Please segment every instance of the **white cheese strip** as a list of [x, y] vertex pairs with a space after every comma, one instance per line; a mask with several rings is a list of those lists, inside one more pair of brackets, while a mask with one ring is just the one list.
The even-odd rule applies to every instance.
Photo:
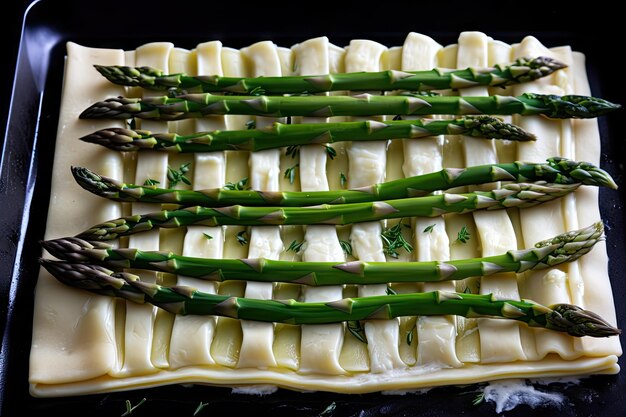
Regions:
[[[195, 153], [193, 168], [194, 176], [193, 185], [194, 189], [202, 189], [221, 188], [225, 183], [225, 177], [226, 171], [225, 166], [226, 162], [224, 152], [208, 152], [204, 153]], [[222, 43], [218, 41], [210, 41], [198, 45], [196, 49], [197, 63], [198, 75], [224, 75], [221, 59], [222, 55]], [[208, 116], [203, 118], [195, 120], [195, 127], [198, 132], [203, 131], [222, 130], [226, 128], [225, 119], [230, 116]]]
[[[173, 326], [169, 349], [169, 361], [171, 369], [177, 369], [186, 366], [215, 364], [210, 352], [210, 347], [215, 333], [216, 317], [190, 316], [176, 316]], [[217, 258], [222, 257], [224, 242], [223, 227], [189, 226], [185, 235], [182, 254], [186, 256]], [[226, 162], [224, 152], [213, 152], [209, 153], [195, 153], [193, 164], [193, 189], [217, 188], [222, 187], [225, 181]], [[221, 57], [222, 44], [218, 40], [201, 44], [197, 46], [194, 56], [196, 60], [195, 67], [175, 69], [170, 71], [186, 72], [190, 74], [222, 74]], [[211, 116], [189, 122], [195, 126], [194, 131], [205, 131], [221, 129], [225, 128], [224, 116]], [[202, 280], [184, 277], [178, 277], [178, 285], [189, 285], [209, 293], [216, 293], [217, 287], [216, 283]], [[172, 61], [170, 57], [170, 66]]]
[[[455, 319], [451, 317], [418, 317], [417, 322], [417, 339], [416, 347], [417, 365], [423, 365], [432, 363], [444, 366], [458, 367], [462, 364], [457, 358], [455, 350], [455, 340], [456, 336]], [[449, 248], [444, 219], [440, 217], [431, 219], [416, 218], [412, 223], [415, 244], [414, 250], [417, 261], [444, 260], [450, 259]], [[419, 140], [404, 140], [404, 160], [403, 169], [405, 176], [414, 176], [441, 170], [443, 159], [440, 136], [431, 139]], [[410, 33], [405, 40], [402, 52], [402, 70], [426, 70], [438, 67], [437, 55], [442, 46], [431, 38], [417, 33]], [[422, 286], [424, 291], [444, 290], [451, 291], [455, 290], [453, 281], [441, 283], [427, 283]], [[430, 233], [425, 233], [424, 229], [434, 224]]]
[[[183, 316], [177, 315], [173, 325], [169, 349], [169, 357], [170, 369], [177, 369], [183, 367], [195, 365], [210, 365], [215, 363], [210, 353], [210, 348], [214, 335], [215, 330], [216, 318], [211, 316]], [[185, 238], [183, 252], [183, 256], [190, 256], [212, 258], [218, 258], [222, 256], [224, 239], [222, 227], [189, 226]], [[216, 283], [209, 281], [179, 276], [177, 284], [191, 286], [205, 292], [216, 294]]]
[[[124, 51], [88, 48], [69, 42], [67, 46], [68, 57], [65, 63], [65, 74], [54, 161], [54, 173], [51, 177], [50, 204], [45, 235], [45, 240], [75, 234], [94, 224], [121, 215], [120, 204], [105, 200], [85, 192], [72, 179], [68, 166], [85, 166], [114, 178], [122, 178], [122, 158], [120, 154], [79, 141], [75, 138], [112, 125], [122, 127], [122, 122], [91, 120], [78, 120], [77, 115], [93, 103], [93, 94], [112, 96], [122, 94], [122, 88], [113, 85], [97, 75], [92, 64], [115, 65], [124, 65]], [[35, 293], [32, 342], [29, 367], [29, 380], [31, 384], [52, 384], [86, 380], [105, 375], [117, 366], [118, 356], [114, 337], [115, 327], [115, 301], [109, 298], [97, 296], [69, 288], [60, 283], [42, 268], [39, 275]], [[72, 218], [72, 222], [67, 221], [68, 216]]]
[[[158, 367], [166, 367], [167, 363], [161, 360], [160, 355], [155, 355], [153, 364], [153, 347], [159, 347], [160, 339], [155, 340], [157, 315], [164, 316], [165, 312], [159, 312], [157, 308], [149, 305], [139, 305], [127, 301], [124, 342], [124, 361], [122, 367], [119, 371], [119, 375], [130, 375], [156, 372]], [[158, 181], [162, 184], [167, 184], [167, 174], [168, 158], [167, 154], [156, 152], [145, 152], [137, 156], [135, 182], [141, 184], [149, 178]], [[136, 51], [134, 64], [138, 66], [149, 66], [169, 71], [169, 55], [174, 45], [167, 42], [160, 42], [141, 45]], [[159, 230], [134, 235], [129, 238], [129, 247], [145, 250], [159, 250]], [[168, 130], [167, 122], [142, 121], [141, 128], [157, 132], [163, 132]], [[140, 214], [158, 211], [158, 206], [146, 203], [132, 204], [132, 214]], [[158, 280], [157, 273], [142, 271], [131, 271], [139, 275], [142, 280], [154, 282]], [[145, 95], [158, 95], [161, 93], [146, 91]]]
[[[369, 354], [369, 369], [373, 372], [381, 372], [406, 366], [400, 357], [398, 348], [399, 344], [399, 319], [380, 321], [366, 321], [364, 328], [367, 342], [367, 350]], [[387, 141], [376, 142], [355, 142], [348, 146], [349, 169], [348, 176], [348, 183], [350, 188], [357, 188], [385, 181], [386, 167], [386, 156]], [[350, 239], [355, 257], [361, 260], [385, 262], [381, 237], [382, 227], [381, 222], [369, 222], [352, 225]], [[344, 60], [346, 72], [373, 71], [380, 71], [384, 52], [388, 48], [378, 43], [366, 40], [353, 40], [347, 49]], [[358, 286], [358, 296], [386, 295], [386, 284]]]
[[[480, 362], [480, 342], [476, 319], [456, 317], [457, 327], [456, 353], [459, 360], [465, 363], [475, 363]], [[443, 168], [457, 168], [465, 166], [463, 139], [461, 136], [446, 135], [443, 141]], [[473, 218], [471, 214], [451, 214], [445, 216], [445, 228], [447, 236], [455, 239], [462, 227], [467, 227], [471, 236], [476, 234]], [[471, 258], [480, 256], [477, 246], [473, 241], [463, 244], [455, 240], [450, 243], [450, 259], [460, 259]], [[458, 44], [451, 44], [440, 49], [437, 57], [440, 68], [457, 68]], [[476, 277], [457, 283], [457, 290], [464, 291], [469, 284], [470, 288], [474, 288], [477, 281]], [[450, 193], [462, 193], [467, 191], [467, 187], [457, 187], [446, 191]], [[433, 231], [437, 228], [437, 223], [432, 223], [428, 226], [435, 224]], [[425, 233], [415, 228], [417, 233]], [[443, 94], [452, 94], [448, 90]]]
[[[307, 40], [292, 47], [294, 59], [294, 73], [302, 75], [316, 75], [328, 73], [330, 72], [329, 56], [330, 44], [327, 37], [320, 37]], [[323, 146], [301, 146], [299, 152], [299, 177], [302, 191], [315, 190], [325, 191], [329, 190], [328, 180], [326, 176], [326, 168], [327, 154]], [[294, 123], [300, 120], [305, 123], [309, 122], [313, 123], [320, 122], [320, 118], [293, 118]]]
[[[301, 325], [301, 348], [300, 373], [307, 373], [335, 375], [345, 374], [345, 370], [339, 365], [339, 357], [343, 343], [344, 335], [344, 326], [340, 323], [335, 324], [313, 325]], [[345, 257], [336, 235], [335, 226], [323, 226], [313, 225], [307, 227], [305, 233], [306, 247], [303, 254], [303, 261], [307, 262], [324, 261], [344, 261]], [[334, 301], [342, 298], [342, 286], [328, 286], [326, 287], [308, 287], [304, 289], [303, 302], [323, 302]]]
[[[346, 373], [339, 363], [339, 357], [343, 343], [344, 331], [343, 324], [332, 324], [328, 325], [303, 325], [301, 331], [301, 348], [300, 373], [341, 374]], [[330, 73], [330, 43], [325, 36], [308, 40], [292, 47], [294, 55], [294, 69], [297, 74], [306, 75], [314, 75]], [[303, 261], [340, 261], [346, 259], [339, 244], [334, 226], [307, 226], [305, 233], [305, 247], [303, 253]], [[302, 191], [323, 191], [329, 189], [326, 173], [326, 163], [327, 155], [323, 146], [310, 145], [301, 147], [299, 153], [299, 169]], [[303, 301], [330, 301], [342, 298], [342, 286], [330, 286], [317, 288], [304, 288], [303, 293]], [[325, 122], [325, 119], [313, 118], [302, 118], [302, 121], [313, 122]]]
[[[579, 260], [580, 269], [584, 284], [584, 293], [585, 307], [598, 314], [614, 325], [616, 324], [615, 304], [612, 295], [611, 283], [608, 278], [608, 258], [606, 252], [606, 242], [597, 243], [592, 252]], [[600, 164], [600, 140], [597, 119], [582, 119], [574, 121], [575, 137], [576, 160], [584, 160], [596, 164]], [[588, 225], [601, 219], [598, 202], [598, 187], [583, 187], [577, 191], [578, 221], [580, 225]], [[622, 351], [619, 341], [619, 337], [612, 337], [607, 339], [583, 338], [574, 346], [578, 349], [583, 350], [585, 354], [594, 356], [613, 354], [621, 355]], [[575, 92], [582, 95], [591, 95], [590, 89], [585, 70], [585, 57], [582, 53], [573, 52], [572, 70], [574, 78]]]
[[[479, 319], [478, 325], [481, 348], [481, 362], [485, 363], [494, 362], [507, 362], [525, 359], [518, 323], [499, 321], [495, 319]], [[483, 257], [502, 253], [512, 249], [517, 249], [517, 240], [513, 226], [505, 209], [487, 213], [477, 212], [473, 214], [480, 240]], [[476, 32], [462, 32], [459, 38], [457, 64], [458, 68], [473, 67], [483, 68], [488, 66], [488, 57], [490, 40], [484, 33]], [[497, 158], [494, 140], [477, 139], [465, 136], [464, 140], [466, 165], [470, 166], [497, 163]], [[480, 282], [480, 293], [484, 294], [493, 293], [498, 297], [509, 299], [519, 299], [516, 275], [512, 274], [497, 274], [487, 277], [483, 277]], [[487, 87], [472, 87], [461, 90], [461, 95], [488, 95]], [[484, 189], [491, 189], [498, 186], [497, 182], [478, 187]]]
[[[237, 368], [258, 368], [262, 369], [277, 366], [273, 351], [274, 335], [274, 324], [266, 323], [243, 320], [241, 322], [243, 338]], [[251, 188], [256, 190], [279, 191], [280, 161], [280, 149], [273, 149], [264, 151], [250, 153], [249, 159]], [[276, 45], [270, 41], [264, 41], [252, 45], [241, 50], [242, 54], [250, 63], [251, 75], [256, 77], [281, 75], [281, 64]], [[280, 228], [276, 226], [262, 226], [250, 228], [249, 258], [257, 258], [278, 259], [283, 249], [283, 244], [280, 234]], [[244, 296], [248, 298], [271, 299], [273, 288], [272, 283], [247, 282]], [[278, 119], [274, 118], [256, 117], [256, 129], [270, 125]]]
[[[442, 163], [442, 156], [440, 138], [435, 137], [416, 140], [407, 139], [403, 140], [404, 152], [403, 172], [405, 176], [413, 176], [435, 171], [441, 169]], [[401, 70], [408, 71], [425, 70], [429, 70], [438, 66], [437, 55], [442, 46], [429, 37], [415, 32], [410, 32], [405, 40], [402, 50]]]
[[[488, 66], [493, 68], [496, 64], [503, 65], [509, 65], [512, 61], [512, 46], [503, 42], [495, 40], [491, 40], [488, 45]], [[496, 140], [495, 144], [498, 160], [500, 163], [509, 162], [514, 162], [517, 155], [517, 141], [501, 140]], [[503, 88], [499, 87], [489, 87], [489, 95], [511, 95], [513, 90], [509, 87]], [[512, 123], [512, 116], [500, 116], [505, 122]]]
[[[541, 240], [565, 231], [562, 201], [557, 201], [545, 203], [540, 206], [526, 209], [520, 211], [520, 218], [525, 247], [529, 247]], [[561, 142], [561, 122], [557, 120], [550, 120], [540, 117], [531, 116], [516, 119], [518, 124], [523, 128], [534, 133], [542, 139], [532, 146], [522, 143], [518, 144], [518, 160], [542, 161], [549, 157], [560, 154]], [[526, 273], [521, 293], [521, 297], [532, 299], [548, 305], [561, 301], [570, 302], [567, 285], [559, 286], [560, 279], [554, 280], [549, 270]], [[578, 356], [573, 349], [573, 338], [561, 333], [543, 331], [543, 329], [534, 329], [538, 359], [550, 353], [556, 353], [565, 358], [572, 358]], [[553, 52], [546, 48], [534, 37], [527, 37], [518, 45], [514, 46], [513, 53], [515, 58], [534, 55], [553, 56]], [[533, 83], [516, 86], [513, 91], [516, 95], [527, 91], [538, 92], [546, 94], [563, 94], [562, 88], [550, 84], [554, 81], [553, 77], [547, 77]], [[563, 265], [560, 269], [567, 272], [569, 265]], [[554, 285], [545, 285], [553, 280]], [[547, 287], [551, 290], [546, 292]]]
[[[221, 43], [206, 43], [199, 50], [199, 64], [204, 65], [204, 69], [198, 68], [205, 74], [216, 73], [228, 76], [246, 77], [250, 75], [250, 70], [247, 61], [240, 51], [235, 49], [222, 47]], [[210, 354], [218, 365], [234, 368], [238, 362], [243, 337], [240, 321], [221, 317], [217, 321], [213, 338], [210, 348]], [[217, 172], [211, 170], [210, 166], [204, 166], [209, 177], [215, 172], [215, 180], [206, 180], [211, 182], [211, 188], [221, 188], [225, 182], [237, 183], [244, 178], [249, 178], [248, 163], [248, 152], [232, 151], [228, 151], [221, 153], [212, 153], [214, 158], [219, 160]], [[245, 258], [248, 251], [247, 245], [241, 245], [237, 239], [238, 232], [246, 232], [246, 238], [250, 239], [245, 227], [235, 226], [226, 226], [222, 228], [224, 234], [222, 257], [227, 258]], [[246, 122], [255, 119], [249, 116], [228, 115], [221, 118], [215, 117], [208, 117], [196, 121], [203, 124], [204, 130], [221, 129], [247, 129]], [[232, 294], [227, 283], [223, 283], [218, 286], [218, 294]], [[221, 155], [224, 155], [225, 161], [221, 164]], [[235, 295], [243, 296], [243, 291]], [[242, 282], [236, 285], [244, 285]]]

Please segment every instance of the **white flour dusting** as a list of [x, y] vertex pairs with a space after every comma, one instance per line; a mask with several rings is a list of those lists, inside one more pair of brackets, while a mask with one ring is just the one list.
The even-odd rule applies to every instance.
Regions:
[[484, 388], [483, 392], [485, 401], [495, 403], [496, 411], [499, 414], [505, 411], [509, 411], [520, 405], [528, 405], [532, 408], [547, 406], [561, 407], [565, 403], [566, 398], [563, 394], [556, 392], [544, 392], [536, 390], [533, 386], [523, 380], [515, 379], [511, 380], [506, 380], [491, 382]]

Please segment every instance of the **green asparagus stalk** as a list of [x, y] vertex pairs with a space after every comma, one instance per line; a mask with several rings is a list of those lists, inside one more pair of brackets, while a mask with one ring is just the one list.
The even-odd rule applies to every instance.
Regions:
[[103, 267], [42, 260], [43, 266], [62, 283], [102, 295], [119, 297], [138, 303], [149, 303], [175, 314], [188, 315], [213, 315], [249, 320], [295, 324], [320, 324], [369, 319], [380, 319], [385, 320], [403, 316], [446, 315], [455, 315], [474, 318], [485, 317], [518, 320], [530, 326], [565, 332], [573, 336], [606, 337], [621, 334], [619, 330], [594, 313], [569, 304], [557, 304], [547, 307], [528, 300], [498, 300], [491, 294], [480, 295], [440, 291], [422, 293], [387, 295], [356, 298], [345, 298], [337, 301], [308, 303], [294, 300], [262, 300], [206, 293], [189, 286], [167, 287], [142, 281], [135, 275], [123, 272], [116, 273]]
[[485, 86], [504, 87], [520, 83], [529, 82], [549, 75], [558, 70], [566, 67], [566, 65], [549, 57], [521, 58], [506, 66], [497, 65], [492, 68], [469, 68], [458, 70], [443, 70], [437, 69], [407, 72], [391, 70], [379, 72], [363, 72], [309, 76], [290, 76], [243, 78], [239, 77], [225, 77], [217, 75], [191, 76], [182, 73], [176, 74], [165, 74], [160, 70], [148, 67], [108, 66], [95, 65], [96, 70], [113, 83], [126, 86], [135, 86], [155, 90], [175, 90], [191, 92], [224, 92], [249, 95], [259, 91], [269, 95], [312, 93], [343, 90], [360, 91], [387, 90], [400, 90], [423, 91], [435, 89], [457, 89], [480, 85]]
[[598, 222], [586, 228], [565, 233], [537, 243], [532, 249], [512, 250], [496, 256], [440, 262], [367, 262], [363, 261], [341, 262], [297, 262], [265, 259], [214, 259], [187, 257], [168, 252], [152, 251], [143, 251], [136, 249], [118, 249], [104, 242], [89, 242], [80, 238], [70, 237], [41, 242], [45, 249], [55, 257], [74, 262], [87, 262], [115, 268], [146, 269], [171, 273], [214, 281], [237, 280], [275, 282], [288, 282], [316, 286], [354, 284], [375, 284], [392, 282], [428, 282], [463, 279], [468, 277], [489, 275], [500, 272], [521, 272], [532, 269], [541, 269], [573, 261], [589, 252], [596, 243], [604, 239], [602, 222]]
[[300, 207], [309, 205], [355, 203], [416, 197], [438, 190], [445, 190], [460, 186], [475, 185], [500, 181], [544, 181], [560, 184], [572, 184], [579, 183], [587, 185], [604, 186], [615, 189], [618, 187], [608, 173], [590, 163], [574, 161], [558, 157], [547, 159], [547, 163], [530, 163], [520, 162], [482, 165], [459, 169], [449, 168], [436, 172], [372, 185], [367, 187], [345, 190], [301, 192], [293, 191], [271, 192], [248, 190], [209, 189], [205, 190], [184, 190], [129, 184], [99, 175], [85, 168], [72, 166], [72, 172], [75, 179], [82, 188], [102, 197], [124, 202], [171, 203], [189, 206], [221, 207], [237, 204], [252, 206], [281, 206]]
[[622, 107], [599, 98], [573, 95], [562, 96], [527, 93], [516, 97], [495, 95], [474, 97], [414, 95], [410, 94], [385, 96], [365, 94], [349, 96], [229, 96], [200, 93], [170, 97], [166, 96], [141, 98], [110, 98], [94, 104], [81, 113], [80, 119], [126, 119], [134, 117], [143, 119], [166, 120], [177, 120], [202, 117], [211, 114], [238, 114], [276, 117], [295, 116], [329, 117], [334, 116], [411, 115], [449, 114], [454, 115], [475, 115], [480, 114], [503, 115], [517, 114], [526, 115], [543, 115], [553, 118], [590, 118], [599, 116]]
[[226, 225], [293, 225], [326, 224], [342, 225], [387, 219], [419, 216], [434, 217], [453, 212], [469, 212], [481, 209], [493, 210], [514, 207], [525, 208], [558, 198], [576, 189], [580, 184], [511, 183], [492, 191], [479, 191], [463, 194], [447, 194], [401, 199], [370, 202], [300, 207], [261, 207], [234, 205], [226, 207], [210, 208], [198, 206], [174, 210], [165, 210], [148, 214], [123, 217], [105, 222], [80, 233], [78, 237], [89, 240], [108, 240], [154, 229], [159, 227], [172, 228], [196, 224], [209, 226]]
[[118, 151], [159, 150], [184, 153], [193, 152], [205, 152], [233, 150], [258, 151], [283, 147], [349, 141], [372, 141], [409, 138], [416, 139], [439, 135], [466, 135], [474, 137], [523, 141], [536, 140], [535, 136], [516, 126], [490, 116], [478, 116], [445, 120], [421, 119], [417, 120], [373, 121], [325, 123], [291, 124], [276, 123], [263, 129], [231, 130], [195, 133], [190, 135], [179, 135], [175, 133], [153, 133], [149, 131], [114, 128], [103, 129], [81, 138], [85, 142], [96, 143]]

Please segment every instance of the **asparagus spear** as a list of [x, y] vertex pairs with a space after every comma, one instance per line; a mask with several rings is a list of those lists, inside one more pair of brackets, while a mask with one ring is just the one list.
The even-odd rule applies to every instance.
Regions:
[[292, 192], [268, 192], [249, 190], [210, 189], [206, 190], [186, 190], [159, 188], [152, 186], [128, 184], [99, 175], [83, 167], [71, 167], [74, 178], [81, 187], [97, 195], [114, 200], [126, 202], [173, 203], [188, 206], [198, 205], [208, 207], [221, 207], [236, 204], [251, 206], [296, 206], [300, 207], [308, 205], [354, 203], [415, 197], [439, 190], [444, 190], [455, 187], [488, 183], [496, 181], [546, 181], [551, 183], [566, 184], [582, 183], [588, 185], [605, 186], [616, 189], [617, 185], [607, 172], [587, 162], [578, 162], [558, 157], [547, 159], [547, 163], [530, 163], [520, 162], [482, 165], [459, 169], [448, 168], [437, 172], [376, 184], [367, 187], [347, 190]]
[[188, 286], [166, 287], [141, 281], [138, 276], [123, 272], [116, 273], [103, 267], [52, 261], [41, 259], [43, 266], [62, 283], [103, 295], [120, 297], [138, 303], [150, 303], [175, 314], [188, 315], [215, 315], [249, 320], [295, 324], [318, 324], [370, 319], [390, 319], [402, 316], [429, 315], [456, 315], [468, 317], [488, 317], [518, 320], [530, 326], [565, 332], [573, 336], [607, 337], [620, 334], [620, 330], [614, 327], [594, 313], [569, 304], [557, 304], [547, 307], [528, 300], [498, 300], [491, 294], [481, 295], [439, 291], [422, 293], [387, 295], [356, 298], [347, 298], [336, 301], [307, 303], [294, 300], [262, 300], [205, 293]]
[[181, 256], [170, 252], [146, 251], [135, 249], [117, 249], [105, 242], [89, 242], [80, 238], [70, 237], [41, 242], [45, 249], [55, 257], [74, 262], [88, 262], [116, 268], [148, 269], [216, 281], [237, 280], [275, 282], [289, 282], [308, 285], [376, 284], [390, 282], [427, 282], [464, 279], [469, 277], [489, 275], [499, 272], [521, 272], [532, 269], [541, 269], [576, 260], [591, 250], [595, 243], [604, 239], [602, 222], [598, 222], [586, 228], [565, 233], [537, 243], [532, 249], [512, 250], [500, 255], [479, 258], [438, 262], [367, 262], [363, 261], [341, 262], [297, 262], [263, 259], [210, 259]]
[[549, 57], [521, 58], [506, 66], [497, 65], [492, 68], [468, 68], [460, 70], [446, 70], [434, 69], [426, 71], [416, 71], [406, 72], [393, 70], [378, 72], [364, 72], [308, 76], [259, 77], [252, 78], [226, 77], [215, 75], [193, 77], [182, 73], [176, 74], [165, 74], [160, 70], [148, 67], [108, 66], [95, 65], [96, 70], [113, 83], [126, 86], [137, 86], [154, 90], [168, 90], [173, 89], [191, 92], [222, 92], [250, 94], [259, 91], [269, 95], [297, 93], [316, 93], [343, 90], [361, 91], [382, 90], [402, 90], [423, 91], [435, 89], [457, 89], [480, 85], [502, 87], [532, 81], [551, 74], [555, 71], [566, 67], [566, 65]]
[[162, 150], [174, 152], [206, 152], [232, 150], [258, 151], [283, 147], [347, 141], [372, 141], [407, 138], [415, 139], [438, 135], [466, 135], [476, 137], [525, 141], [536, 140], [535, 136], [511, 124], [490, 116], [478, 116], [444, 120], [423, 119], [417, 120], [373, 121], [299, 124], [288, 124], [276, 123], [264, 129], [233, 130], [196, 133], [183, 136], [173, 133], [153, 133], [149, 131], [114, 128], [103, 129], [81, 138], [83, 141], [99, 144], [118, 151], [134, 151], [148, 149]]
[[543, 115], [554, 118], [590, 118], [599, 116], [622, 107], [599, 98], [573, 95], [562, 96], [525, 93], [517, 97], [496, 95], [483, 97], [431, 96], [407, 94], [382, 96], [366, 94], [351, 96], [226, 96], [204, 93], [200, 94], [189, 94], [172, 97], [167, 96], [140, 98], [111, 98], [95, 103], [80, 114], [81, 119], [125, 119], [136, 117], [143, 119], [174, 120], [203, 117], [210, 114], [239, 114], [276, 117], [291, 116], [329, 117], [334, 116], [409, 115], [425, 115], [440, 114], [463, 115], [481, 114], [502, 115], [518, 114], [525, 115]]
[[109, 240], [153, 229], [159, 227], [172, 228], [196, 224], [211, 226], [224, 225], [287, 225], [330, 224], [341, 225], [386, 219], [419, 216], [433, 217], [452, 212], [469, 212], [480, 209], [499, 209], [513, 207], [530, 207], [562, 196], [576, 189], [580, 184], [511, 183], [505, 185], [500, 189], [487, 192], [479, 191], [463, 194], [443, 194], [430, 196], [370, 202], [300, 207], [259, 207], [235, 205], [226, 207], [210, 208], [197, 206], [175, 210], [168, 210], [140, 215], [127, 216], [101, 223], [81, 233], [77, 236], [89, 240]]

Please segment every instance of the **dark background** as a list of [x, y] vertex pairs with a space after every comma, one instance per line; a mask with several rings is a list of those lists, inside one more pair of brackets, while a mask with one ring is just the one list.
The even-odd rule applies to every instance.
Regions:
[[[550, 46], [566, 44], [587, 54], [594, 93], [611, 101], [626, 104], [624, 69], [600, 60], [603, 45], [610, 48], [615, 57], [623, 58], [625, 39], [623, 30], [626, 23], [615, 7], [598, 2], [576, 7], [564, 2], [450, 1], [389, 2], [368, 6], [361, 2], [330, 3], [320, 2], [258, 2], [254, 8], [235, 1], [194, 1], [90, 2], [46, 0], [48, 15], [38, 16], [38, 22], [58, 33], [81, 35], [72, 39], [89, 46], [133, 48], [148, 41], [172, 40], [179, 46], [193, 48], [198, 41], [221, 38], [227, 46], [239, 47], [268, 38], [283, 46], [325, 34], [338, 44], [353, 38], [377, 39], [389, 46], [400, 44], [407, 31], [423, 32], [447, 45], [462, 30], [480, 30], [504, 41], [518, 41], [528, 34], [533, 34]], [[472, 405], [477, 387], [436, 389], [425, 395], [389, 396], [376, 394], [368, 395], [301, 394], [285, 391], [263, 398], [230, 394], [230, 389], [168, 387], [117, 394], [42, 400], [29, 398], [25, 379], [30, 333], [31, 295], [38, 248], [37, 239], [42, 237], [45, 217], [38, 212], [32, 217], [26, 237], [25, 254], [13, 271], [14, 244], [24, 238], [17, 229], [7, 233], [0, 228], [0, 335], [4, 335], [0, 363], [0, 415], [100, 415], [115, 416], [124, 413], [127, 398], [134, 406], [144, 397], [149, 400], [131, 415], [192, 415], [200, 401], [211, 403], [200, 415], [237, 415], [241, 414], [317, 416], [334, 403], [336, 408], [326, 416], [387, 415], [400, 416], [495, 415], [493, 404]], [[626, 408], [621, 401], [626, 388], [626, 378], [623, 371], [619, 376], [590, 378], [577, 387], [562, 388], [567, 394], [568, 402], [563, 409], [518, 407], [507, 416], [625, 416]], [[618, 192], [603, 191], [603, 217], [614, 227], [608, 230], [611, 274], [621, 327], [626, 323], [626, 285], [619, 281], [625, 268], [624, 219], [624, 190]], [[0, 63], [0, 122], [4, 128], [12, 97], [12, 87], [24, 12], [30, 1], [16, 0], [0, 7], [0, 27], [4, 35], [4, 58]], [[621, 111], [599, 121], [604, 138], [602, 163], [623, 184], [623, 166], [626, 161]], [[55, 57], [49, 71], [39, 129], [42, 137], [53, 137], [56, 130], [55, 109], [59, 99], [63, 50], [62, 39], [48, 52]], [[8, 174], [23, 177], [28, 164], [10, 164], [6, 162], [0, 181], [0, 220], [20, 217], [23, 202], [3, 187]], [[50, 158], [42, 158], [37, 164], [40, 174], [37, 178], [33, 207], [47, 208]], [[8, 294], [12, 272], [20, 279], [16, 298]], [[40, 144], [36, 146], [40, 155], [52, 155], [54, 144]], [[17, 100], [30, 94], [20, 82], [14, 96]], [[12, 322], [4, 329], [8, 304]], [[13, 136], [10, 150], [21, 152]], [[35, 129], [31, 126], [12, 125], [13, 128]], [[140, 16], [149, 16], [148, 24]]]

